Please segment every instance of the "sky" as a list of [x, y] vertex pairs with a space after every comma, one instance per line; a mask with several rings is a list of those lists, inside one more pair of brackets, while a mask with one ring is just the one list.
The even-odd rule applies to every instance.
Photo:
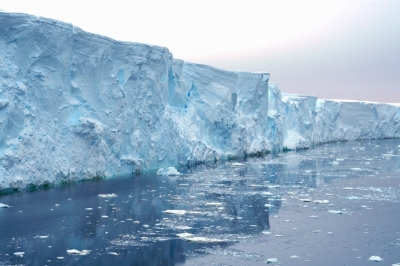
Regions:
[[168, 0], [144, 0], [132, 1], [110, 0], [97, 1], [83, 0], [0, 0], [0, 9], [11, 12], [21, 12], [55, 19], [74, 24], [83, 30], [107, 36], [118, 40], [144, 43], [167, 47], [175, 57], [187, 61], [215, 66], [222, 69], [271, 73], [270, 82], [277, 82], [282, 92], [317, 96], [321, 98], [334, 99], [348, 99], [379, 102], [400, 102], [400, 1], [359, 1], [355, 0], [339, 1], [310, 1], [304, 0], [290, 1], [286, 0], [274, 1], [264, 0], [226, 1], [188, 0], [184, 1]]

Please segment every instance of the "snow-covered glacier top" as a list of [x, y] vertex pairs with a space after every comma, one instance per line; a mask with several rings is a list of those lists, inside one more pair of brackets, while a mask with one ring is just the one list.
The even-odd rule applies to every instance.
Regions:
[[315, 97], [280, 93], [277, 84], [268, 83], [269, 73], [232, 72], [174, 59], [167, 48], [136, 43], [121, 42], [85, 32], [69, 24], [23, 14], [0, 12], [0, 189], [17, 188], [84, 179], [100, 176], [110, 176], [177, 165], [219, 160], [286, 149], [305, 148], [322, 142], [345, 140], [400, 137], [400, 110], [398, 105], [334, 100], [322, 100]]

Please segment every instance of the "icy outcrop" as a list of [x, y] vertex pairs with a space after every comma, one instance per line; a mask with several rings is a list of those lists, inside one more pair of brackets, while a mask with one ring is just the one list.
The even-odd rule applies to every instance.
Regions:
[[22, 14], [0, 12], [0, 188], [20, 188], [30, 185], [38, 185], [129, 173], [141, 170], [150, 170], [185, 164], [228, 159], [232, 157], [289, 149], [304, 148], [323, 142], [343, 140], [400, 137], [400, 108], [395, 105], [345, 101], [321, 100], [311, 96], [292, 95], [281, 93], [276, 84], [268, 84], [269, 73], [232, 72], [174, 59], [167, 48], [135, 43], [120, 42], [105, 37], [87, 33], [69, 24]]

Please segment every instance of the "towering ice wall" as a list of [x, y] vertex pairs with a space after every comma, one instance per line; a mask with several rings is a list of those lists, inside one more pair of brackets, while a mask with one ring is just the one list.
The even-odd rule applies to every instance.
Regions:
[[120, 42], [104, 37], [87, 33], [71, 25], [52, 20], [21, 14], [0, 12], [0, 189], [92, 178], [96, 176], [109, 176], [182, 164], [227, 159], [234, 156], [308, 147], [316, 143], [339, 140], [367, 138], [400, 137], [400, 111], [397, 105], [321, 100], [314, 97], [284, 94], [280, 92], [276, 84], [268, 84], [269, 74], [259, 73], [231, 72], [173, 59], [172, 54], [166, 48], [135, 43]]

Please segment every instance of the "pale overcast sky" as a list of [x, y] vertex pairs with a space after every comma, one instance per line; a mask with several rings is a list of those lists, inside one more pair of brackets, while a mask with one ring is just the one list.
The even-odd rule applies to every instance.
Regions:
[[168, 47], [175, 57], [193, 62], [212, 65], [224, 69], [262, 72], [269, 72], [271, 76], [270, 81], [278, 82], [280, 89], [284, 92], [314, 95], [322, 98], [347, 99], [388, 102], [400, 102], [400, 1], [273, 1], [264, 0], [224, 1], [189, 0], [183, 1], [127, 1], [111, 0], [107, 1], [69, 0], [0, 0], [0, 8], [7, 11], [27, 13], [52, 18], [71, 23], [87, 31], [108, 36], [117, 40], [139, 42]]

